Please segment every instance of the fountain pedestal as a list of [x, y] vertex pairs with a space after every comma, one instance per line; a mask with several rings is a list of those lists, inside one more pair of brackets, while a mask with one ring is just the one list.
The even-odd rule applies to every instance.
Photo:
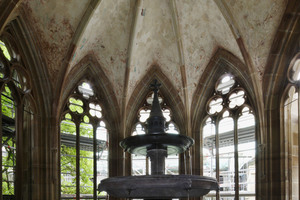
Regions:
[[167, 156], [167, 149], [152, 149], [154, 150], [150, 150], [147, 152], [147, 156], [150, 157], [151, 165], [151, 175], [164, 175], [165, 173], [165, 159]]

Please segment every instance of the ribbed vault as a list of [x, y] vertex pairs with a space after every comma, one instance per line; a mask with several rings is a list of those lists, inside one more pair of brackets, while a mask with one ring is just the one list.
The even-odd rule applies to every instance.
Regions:
[[110, 81], [119, 105], [123, 111], [137, 85], [148, 72], [153, 63], [159, 65], [163, 73], [167, 76], [185, 105], [187, 114], [191, 106], [192, 98], [208, 63], [219, 47], [225, 49], [241, 60], [250, 70], [252, 81], [262, 80], [266, 63], [274, 37], [287, 3], [285, 0], [269, 0], [265, 1], [255, 0], [245, 1], [203, 0], [168, 0], [164, 1], [156, 0], [122, 0], [112, 1], [106, 0], [68, 1], [25, 0], [20, 2], [17, 8], [28, 24], [37, 38], [41, 55], [46, 62], [49, 75], [53, 88], [61, 89], [64, 79], [83, 58], [88, 55], [93, 55]]

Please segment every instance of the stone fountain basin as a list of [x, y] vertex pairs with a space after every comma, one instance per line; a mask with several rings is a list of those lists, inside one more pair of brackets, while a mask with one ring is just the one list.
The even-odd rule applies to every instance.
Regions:
[[132, 198], [155, 199], [163, 199], [180, 198], [197, 197], [205, 195], [211, 190], [218, 190], [219, 186], [216, 179], [209, 177], [194, 175], [146, 175], [144, 176], [133, 176], [113, 177], [102, 180], [98, 187], [99, 192], [102, 191], [106, 191], [110, 195], [114, 197], [121, 198]]
[[167, 149], [167, 154], [170, 155], [179, 154], [185, 151], [189, 148], [194, 144], [194, 140], [191, 138], [187, 136], [179, 134], [157, 133], [153, 134], [148, 134], [131, 136], [126, 138], [120, 142], [120, 145], [123, 149], [131, 154], [139, 155], [143, 155], [145, 156], [147, 155], [147, 151], [151, 149]]

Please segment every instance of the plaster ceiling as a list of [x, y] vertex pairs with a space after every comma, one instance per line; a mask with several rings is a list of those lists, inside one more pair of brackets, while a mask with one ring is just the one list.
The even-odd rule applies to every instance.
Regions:
[[[274, 37], [287, 4], [287, 0], [249, 0], [245, 1], [229, 0], [116, 0], [104, 0], [100, 1], [90, 0], [24, 0], [21, 5], [24, 9], [33, 28], [39, 37], [40, 48], [45, 59], [53, 86], [58, 84], [56, 77], [57, 73], [67, 73], [88, 54], [94, 55], [112, 83], [118, 102], [122, 103], [124, 94], [128, 97], [125, 101], [129, 99], [135, 87], [147, 73], [150, 67], [154, 64], [158, 65], [162, 71], [170, 80], [182, 99], [186, 104], [190, 104], [198, 82], [210, 60], [218, 48], [226, 49], [240, 59], [243, 63], [247, 63], [244, 59], [245, 53], [249, 55], [253, 75], [257, 80], [261, 80], [264, 72], [267, 59]], [[236, 39], [243, 41], [245, 46], [245, 52], [241, 48]], [[185, 86], [182, 80], [186, 78], [187, 82]], [[126, 80], [126, 69], [129, 72]], [[71, 56], [67, 56], [71, 51]]]

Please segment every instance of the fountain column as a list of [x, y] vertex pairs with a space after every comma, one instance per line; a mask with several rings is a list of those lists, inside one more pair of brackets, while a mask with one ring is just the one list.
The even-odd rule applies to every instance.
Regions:
[[[147, 120], [147, 124], [148, 130], [147, 134], [160, 134], [165, 132], [165, 125], [166, 121], [163, 115], [158, 98], [158, 90], [160, 86], [160, 84], [158, 84], [156, 80], [155, 81], [151, 86], [153, 89], [154, 94], [153, 97], [152, 107], [149, 118]], [[167, 149], [165, 146], [156, 144], [152, 144], [150, 148], [147, 149], [147, 156], [150, 157], [151, 165], [151, 175], [164, 175], [165, 173], [165, 158], [166, 158], [168, 154]]]
[[164, 175], [165, 173], [165, 159], [167, 156], [167, 150], [165, 149], [153, 149], [148, 151], [147, 154], [150, 158], [151, 164], [151, 175]]

